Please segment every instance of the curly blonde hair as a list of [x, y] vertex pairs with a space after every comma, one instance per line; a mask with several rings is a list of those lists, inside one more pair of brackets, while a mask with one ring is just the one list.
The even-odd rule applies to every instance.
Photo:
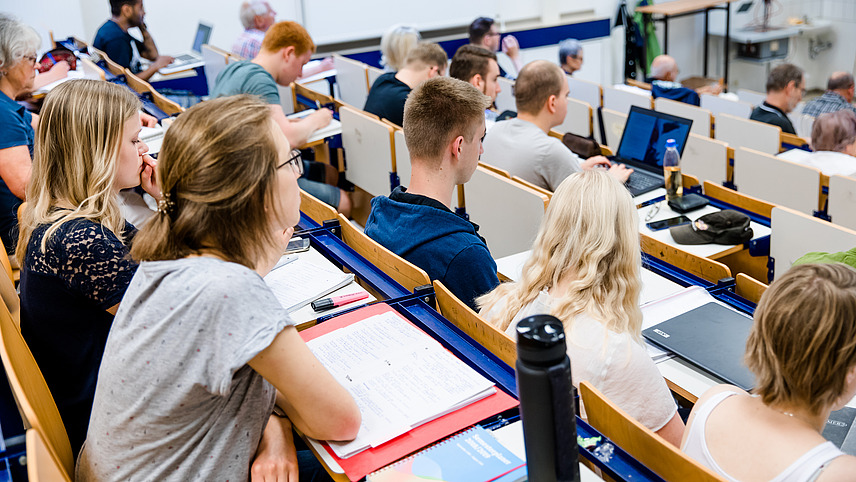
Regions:
[[605, 171], [591, 170], [573, 174], [563, 181], [553, 195], [533, 246], [532, 255], [523, 267], [521, 278], [518, 282], [502, 284], [493, 291], [476, 299], [484, 314], [496, 306], [503, 308], [491, 312], [489, 322], [505, 331], [517, 313], [536, 298], [541, 291], [555, 287], [562, 281], [570, 280], [564, 293], [551, 293], [554, 299], [549, 313], [561, 319], [567, 331], [577, 315], [585, 313], [615, 333], [627, 333], [640, 341], [642, 316], [638, 303], [641, 287], [640, 274], [641, 260], [637, 212], [627, 189]]

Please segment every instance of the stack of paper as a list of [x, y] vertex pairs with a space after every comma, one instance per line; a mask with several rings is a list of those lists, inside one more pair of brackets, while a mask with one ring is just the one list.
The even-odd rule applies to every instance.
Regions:
[[314, 263], [304, 257], [286, 257], [265, 277], [265, 281], [284, 308], [290, 313], [350, 283], [354, 278], [354, 274], [345, 274], [334, 266]]
[[463, 363], [432, 338], [394, 314], [386, 312], [366, 319], [311, 340], [307, 344], [318, 359], [353, 396], [362, 413], [362, 424], [355, 440], [348, 442], [329, 442], [337, 456], [344, 459], [367, 449], [376, 447], [405, 433], [416, 427], [495, 393], [494, 384]]

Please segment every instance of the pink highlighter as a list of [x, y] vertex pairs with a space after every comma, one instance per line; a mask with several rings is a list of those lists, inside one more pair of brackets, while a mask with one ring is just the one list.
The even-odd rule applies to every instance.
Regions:
[[313, 310], [317, 312], [323, 311], [348, 304], [357, 301], [367, 298], [369, 293], [365, 292], [361, 292], [359, 293], [355, 293], [334, 297], [320, 299], [311, 303]]

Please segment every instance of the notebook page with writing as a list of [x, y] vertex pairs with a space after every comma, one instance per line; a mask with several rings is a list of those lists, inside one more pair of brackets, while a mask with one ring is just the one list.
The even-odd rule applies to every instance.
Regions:
[[331, 264], [313, 263], [308, 257], [301, 256], [296, 259], [271, 271], [264, 279], [278, 300], [288, 312], [292, 312], [325, 295], [348, 284], [354, 279], [354, 275], [344, 273]]
[[352, 395], [360, 408], [363, 419], [357, 438], [349, 443], [330, 442], [330, 446], [339, 458], [346, 458], [369, 448], [378, 446], [422, 424], [495, 393], [494, 384], [463, 363], [428, 335], [390, 313], [382, 313], [312, 340], [306, 343], [318, 359]]

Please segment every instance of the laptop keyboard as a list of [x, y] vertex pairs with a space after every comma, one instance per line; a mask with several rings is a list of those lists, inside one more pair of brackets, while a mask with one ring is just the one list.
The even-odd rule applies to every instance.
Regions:
[[659, 187], [664, 181], [658, 178], [641, 174], [634, 171], [630, 176], [626, 183], [625, 183], [628, 188], [635, 191], [644, 190], [654, 187]]
[[177, 56], [179, 57], [175, 57], [175, 63], [188, 63], [197, 60], [196, 56], [192, 56], [187, 54], [186, 54], [181, 55]]

